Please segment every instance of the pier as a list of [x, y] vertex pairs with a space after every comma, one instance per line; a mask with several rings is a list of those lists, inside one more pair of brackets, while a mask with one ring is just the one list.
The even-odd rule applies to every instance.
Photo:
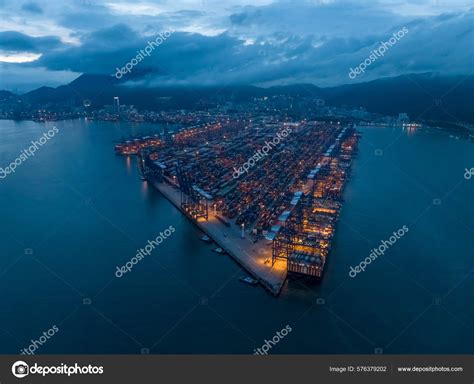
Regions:
[[342, 191], [349, 177], [352, 158], [356, 151], [359, 136], [352, 125], [342, 127], [339, 123], [309, 122], [229, 121], [225, 123], [213, 123], [178, 132], [167, 139], [150, 143], [149, 138], [132, 148], [126, 145], [120, 148], [128, 155], [136, 149], [141, 176], [150, 183], [273, 295], [279, 294], [289, 274], [304, 275], [319, 279], [323, 276], [342, 202]]
[[[216, 217], [211, 210], [209, 214], [208, 220], [191, 220], [196, 226], [210, 237], [222, 248], [255, 279], [265, 288], [274, 295], [278, 295], [286, 279], [287, 275], [286, 263], [281, 261], [273, 265], [264, 262], [272, 257], [272, 242], [262, 242], [254, 243], [251, 239], [246, 237], [242, 239], [240, 229], [234, 226], [227, 227], [220, 221]], [[167, 183], [150, 180], [151, 184], [182, 212], [189, 217], [186, 211], [181, 208], [180, 201], [180, 191]]]

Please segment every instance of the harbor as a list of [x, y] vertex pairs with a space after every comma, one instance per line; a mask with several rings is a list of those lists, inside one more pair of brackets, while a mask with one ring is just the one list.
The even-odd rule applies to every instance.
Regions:
[[124, 155], [137, 154], [140, 177], [147, 180], [221, 248], [248, 272], [250, 276], [274, 295], [279, 294], [289, 274], [309, 276], [321, 280], [329, 254], [342, 202], [342, 192], [349, 177], [352, 160], [357, 148], [358, 134], [353, 126], [312, 121], [268, 121], [263, 119], [255, 121], [230, 121], [208, 124], [150, 140], [148, 137], [116, 145], [116, 152]]
[[[195, 305], [200, 304], [154, 352], [174, 354], [189, 353], [250, 353], [256, 344], [239, 336], [235, 330], [213, 312], [213, 308], [257, 341], [268, 339], [276, 329], [275, 319], [281, 319], [280, 324], [297, 324], [298, 330], [278, 346], [280, 353], [373, 353], [374, 347], [327, 311], [331, 309], [346, 322], [379, 345], [384, 345], [409, 323], [432, 300], [427, 293], [411, 281], [412, 276], [431, 292], [444, 291], [455, 285], [468, 269], [472, 258], [472, 243], [469, 229], [455, 225], [460, 220], [473, 227], [474, 206], [465, 204], [474, 194], [474, 179], [464, 180], [465, 167], [474, 165], [472, 142], [449, 138], [449, 134], [436, 129], [420, 129], [412, 136], [401, 128], [377, 127], [356, 127], [362, 133], [344, 190], [342, 205], [321, 283], [311, 278], [294, 279], [291, 272], [277, 299], [259, 284], [252, 286], [239, 279], [249, 275], [231, 256], [212, 252], [219, 244], [201, 241], [202, 231], [148, 182], [141, 181], [136, 166], [137, 157], [113, 155], [114, 143], [131, 138], [163, 134], [165, 125], [143, 125], [139, 131], [135, 125], [122, 122], [118, 131], [111, 122], [55, 121], [61, 133], [54, 138], [58, 141], [36, 157], [3, 184], [5, 194], [2, 209], [8, 219], [3, 222], [3, 233], [23, 239], [28, 225], [38, 234], [35, 243], [49, 237], [57, 227], [54, 237], [40, 248], [33, 245], [34, 255], [90, 298], [112, 280], [112, 284], [80, 311], [88, 311], [95, 307], [141, 341], [148, 348]], [[55, 319], [63, 319], [81, 303], [81, 298], [27, 255], [5, 275], [1, 282], [6, 293], [18, 280], [25, 283], [16, 297], [5, 295], [9, 309], [3, 315], [5, 328], [15, 331], [25, 329], [34, 336], [39, 327], [24, 314], [33, 310], [39, 323], [48, 324]], [[470, 353], [474, 340], [468, 329], [455, 328], [456, 321], [439, 306], [432, 306], [420, 322], [389, 347], [383, 353], [437, 353], [443, 351]], [[64, 323], [72, 329], [83, 329], [92, 342], [78, 345], [75, 332], [65, 333], [44, 347], [44, 353], [60, 353], [74, 346], [76, 353], [140, 353], [140, 348], [118, 331], [106, 332], [102, 318], [91, 311], [90, 326], [84, 330], [84, 316], [78, 312]], [[410, 232], [390, 250], [389, 258], [399, 267], [400, 272], [384, 260], [372, 264], [362, 276], [352, 279], [348, 275], [349, 267], [358, 263], [369, 254], [372, 246], [402, 224], [409, 224]], [[114, 275], [116, 265], [121, 265], [134, 256], [137, 249], [171, 224], [177, 230], [153, 256], [136, 266], [136, 270], [119, 280]], [[4, 135], [15, 139], [1, 143], [8, 158], [14, 158], [24, 143], [35, 139], [44, 126], [34, 122], [4, 121]], [[433, 206], [431, 197], [412, 185], [407, 175], [393, 168], [392, 161], [416, 180], [433, 180], [432, 191], [447, 192], [463, 179], [451, 199], [444, 199], [441, 206]], [[473, 295], [472, 283], [458, 286], [448, 308], [460, 316]], [[14, 239], [6, 237], [4, 267], [16, 260], [16, 247]], [[3, 333], [0, 343], [5, 353], [19, 351], [16, 341]], [[64, 179], [93, 199], [88, 205], [65, 185]], [[381, 148], [395, 140], [399, 141], [381, 156], [374, 154], [374, 148]], [[454, 250], [458, 256], [446, 263], [446, 250]], [[410, 297], [402, 307], [392, 305], [400, 297]], [[25, 179], [32, 183], [21, 195], [13, 193], [24, 187]], [[44, 169], [50, 169], [57, 177], [43, 177]], [[325, 300], [325, 305], [313, 305], [319, 296]], [[29, 303], [23, 312], [15, 302]], [[80, 159], [87, 159], [83, 169], [77, 167]], [[417, 217], [428, 205], [432, 206], [422, 217]], [[440, 328], [448, 330], [446, 335], [439, 337]], [[44, 292], [59, 292], [54, 297]], [[85, 280], [82, 271], [90, 271]]]
[[[196, 221], [191, 218], [192, 222], [196, 224], [202, 232], [206, 234], [216, 243], [240, 265], [255, 279], [270, 292], [274, 295], [278, 295], [287, 277], [287, 272], [283, 262], [270, 266], [264, 262], [271, 257], [272, 251], [271, 244], [267, 244], [263, 242], [256, 244], [250, 239], [246, 237], [242, 239], [241, 234], [239, 229], [234, 227], [227, 228], [211, 213], [208, 220], [204, 220]], [[180, 204], [180, 191], [166, 183], [162, 183], [152, 180], [151, 184], [167, 198], [174, 205], [189, 217], [184, 209], [182, 210]]]

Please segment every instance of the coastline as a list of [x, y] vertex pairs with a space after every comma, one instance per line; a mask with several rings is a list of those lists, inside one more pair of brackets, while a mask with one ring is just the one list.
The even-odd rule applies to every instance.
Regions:
[[[206, 234], [213, 239], [213, 241], [226, 251], [229, 256], [235, 261], [248, 273], [254, 278], [268, 291], [274, 296], [278, 296], [286, 280], [287, 274], [286, 263], [280, 261], [273, 266], [264, 263], [266, 258], [271, 258], [272, 251], [271, 244], [264, 244], [264, 240], [254, 244], [249, 238], [240, 238], [240, 229], [232, 227], [228, 228], [217, 219], [214, 215], [210, 213], [208, 221], [198, 222], [190, 219], [190, 221]], [[165, 183], [161, 183], [148, 178], [148, 182], [169, 201], [183, 214], [187, 217], [186, 212], [180, 207], [180, 192], [169, 185]]]

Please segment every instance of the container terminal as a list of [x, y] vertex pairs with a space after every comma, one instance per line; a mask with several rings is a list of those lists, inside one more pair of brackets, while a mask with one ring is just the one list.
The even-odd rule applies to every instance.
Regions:
[[122, 155], [136, 155], [141, 175], [165, 196], [223, 250], [235, 260], [256, 280], [273, 294], [278, 295], [289, 274], [310, 276], [318, 280], [323, 276], [343, 199], [342, 192], [349, 177], [353, 158], [356, 154], [359, 135], [353, 125], [313, 121], [282, 122], [265, 119], [232, 120], [231, 118], [156, 136], [130, 140], [116, 145], [115, 152]]

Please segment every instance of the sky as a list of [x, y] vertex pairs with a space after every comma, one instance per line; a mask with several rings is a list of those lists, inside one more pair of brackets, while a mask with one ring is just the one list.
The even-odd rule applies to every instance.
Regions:
[[[57, 86], [70, 82], [83, 73], [99, 73], [113, 76], [121, 68], [134, 61], [130, 71], [121, 75], [127, 86], [208, 85], [250, 84], [264, 86], [298, 83], [311, 83], [324, 87], [366, 81], [409, 73], [470, 74], [474, 67], [474, 0], [292, 0], [219, 0], [165, 0], [161, 1], [83, 0], [52, 0], [42, 1], [0, 0], [0, 89], [23, 92], [42, 86]], [[393, 37], [394, 32], [401, 34], [394, 44], [386, 45], [383, 56], [375, 56], [372, 52]], [[149, 41], [161, 41], [157, 46], [138, 62], [136, 56], [149, 45]], [[370, 62], [358, 76], [348, 74], [365, 61]]]

